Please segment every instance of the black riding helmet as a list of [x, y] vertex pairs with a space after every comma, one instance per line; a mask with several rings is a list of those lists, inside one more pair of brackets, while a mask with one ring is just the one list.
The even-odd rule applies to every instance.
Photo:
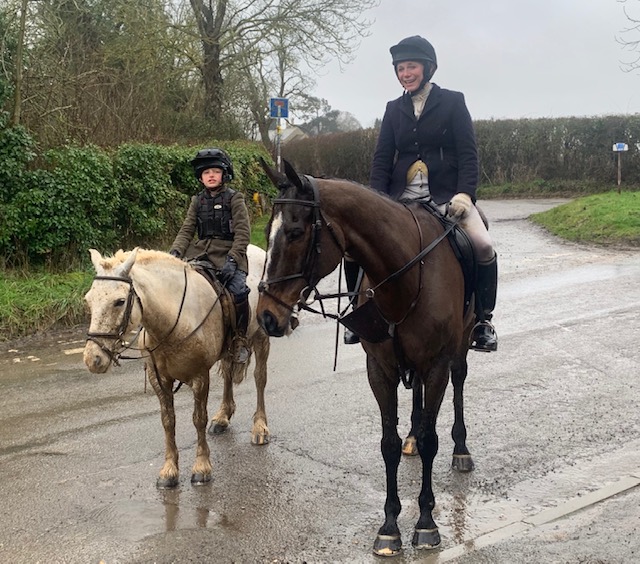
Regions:
[[227, 182], [233, 180], [234, 176], [233, 166], [231, 160], [226, 152], [218, 148], [207, 148], [199, 151], [191, 162], [196, 177], [199, 181], [203, 172], [209, 168], [220, 168], [223, 172], [223, 182]]
[[437, 68], [437, 60], [435, 50], [431, 43], [422, 37], [417, 35], [400, 40], [398, 44], [391, 47], [390, 52], [392, 56], [392, 62], [397, 73], [397, 65], [402, 62], [407, 61], [416, 61], [424, 64], [424, 79], [419, 88], [421, 88], [431, 79]]

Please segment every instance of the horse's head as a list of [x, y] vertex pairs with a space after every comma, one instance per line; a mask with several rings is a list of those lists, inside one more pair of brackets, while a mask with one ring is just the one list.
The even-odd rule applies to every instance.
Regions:
[[323, 181], [299, 176], [288, 162], [284, 161], [285, 175], [273, 170], [263, 160], [262, 165], [270, 179], [279, 190], [279, 196], [274, 200], [272, 215], [266, 230], [268, 244], [266, 265], [260, 288], [260, 297], [257, 310], [258, 321], [271, 336], [281, 336], [291, 332], [291, 315], [296, 304], [305, 300], [322, 278], [333, 271], [343, 255], [341, 235], [334, 232], [322, 213], [318, 184]]
[[124, 337], [138, 326], [141, 320], [141, 308], [136, 296], [130, 274], [131, 269], [136, 259], [138, 248], [128, 253], [119, 252], [113, 258], [104, 258], [94, 249], [90, 249], [91, 259], [96, 271], [96, 276], [91, 287], [85, 296], [85, 301], [91, 317], [83, 359], [90, 372], [95, 373], [105, 373], [113, 362], [117, 362], [117, 355], [125, 348]]

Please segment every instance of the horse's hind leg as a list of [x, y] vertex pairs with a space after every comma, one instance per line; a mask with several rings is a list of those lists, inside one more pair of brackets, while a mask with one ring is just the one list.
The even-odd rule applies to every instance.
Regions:
[[267, 420], [264, 393], [267, 381], [267, 363], [270, 347], [269, 337], [261, 330], [257, 330], [253, 337], [253, 344], [255, 355], [255, 363], [254, 376], [257, 395], [257, 404], [253, 419], [253, 424], [251, 436], [251, 443], [257, 445], [263, 445], [268, 443], [270, 439], [270, 433], [267, 424]]
[[417, 430], [421, 417], [423, 396], [422, 391], [422, 385], [415, 376], [412, 388], [412, 401], [411, 424], [411, 428], [407, 436], [404, 440], [402, 448], [402, 454], [409, 456], [413, 456], [418, 455], [418, 452], [416, 442], [416, 436]]
[[465, 353], [456, 358], [452, 364], [451, 379], [453, 386], [454, 422], [451, 433], [454, 443], [454, 448], [452, 462], [452, 467], [456, 470], [462, 472], [471, 472], [474, 468], [474, 464], [470, 453], [466, 445], [467, 432], [464, 420], [464, 384], [466, 379], [468, 367]]
[[165, 489], [173, 488], [177, 486], [179, 477], [178, 458], [178, 451], [175, 439], [175, 415], [172, 388], [173, 380], [168, 380], [160, 381], [157, 369], [147, 366], [146, 369], [148, 379], [158, 398], [160, 404], [161, 418], [165, 436], [165, 461], [158, 478], [156, 484], [158, 488]]
[[194, 398], [193, 423], [196, 429], [197, 435], [197, 439], [196, 458], [192, 470], [191, 483], [194, 485], [201, 485], [211, 481], [212, 469], [210, 458], [210, 452], [206, 437], [206, 427], [208, 422], [207, 407], [209, 388], [209, 374], [207, 370], [192, 380], [192, 387]]
[[230, 421], [235, 411], [236, 407], [233, 395], [233, 382], [231, 372], [232, 368], [232, 364], [229, 360], [223, 359], [220, 362], [220, 367], [219, 371], [223, 379], [223, 397], [219, 409], [213, 417], [209, 429], [209, 434], [220, 434], [226, 431], [230, 425]]

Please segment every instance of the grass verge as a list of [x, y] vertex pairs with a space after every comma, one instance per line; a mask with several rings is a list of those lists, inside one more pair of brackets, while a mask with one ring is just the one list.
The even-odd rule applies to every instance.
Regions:
[[[89, 271], [64, 274], [0, 272], [0, 340], [10, 340], [48, 330], [56, 326], [68, 327], [87, 322], [82, 298], [90, 286], [94, 273]], [[531, 220], [558, 236], [572, 241], [591, 244], [620, 245], [640, 248], [640, 191], [613, 191], [580, 197], [564, 205], [531, 216]], [[555, 183], [534, 182], [529, 185], [506, 185], [499, 187], [482, 188], [479, 192], [479, 198], [575, 197], [595, 189], [595, 185], [572, 186], [573, 190]], [[252, 227], [251, 243], [266, 249], [265, 227], [269, 219], [267, 215], [256, 220]]]
[[602, 194], [593, 195], [578, 199], [540, 213], [532, 215], [530, 219], [535, 223], [542, 226], [555, 235], [571, 241], [583, 243], [635, 247], [640, 247], [640, 192], [619, 192], [615, 191]]

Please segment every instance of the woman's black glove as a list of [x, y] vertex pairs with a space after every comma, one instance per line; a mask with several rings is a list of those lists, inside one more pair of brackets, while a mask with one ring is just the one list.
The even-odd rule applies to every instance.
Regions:
[[237, 263], [229, 254], [226, 258], [226, 261], [220, 273], [220, 277], [223, 283], [228, 282], [233, 276], [237, 268]]

